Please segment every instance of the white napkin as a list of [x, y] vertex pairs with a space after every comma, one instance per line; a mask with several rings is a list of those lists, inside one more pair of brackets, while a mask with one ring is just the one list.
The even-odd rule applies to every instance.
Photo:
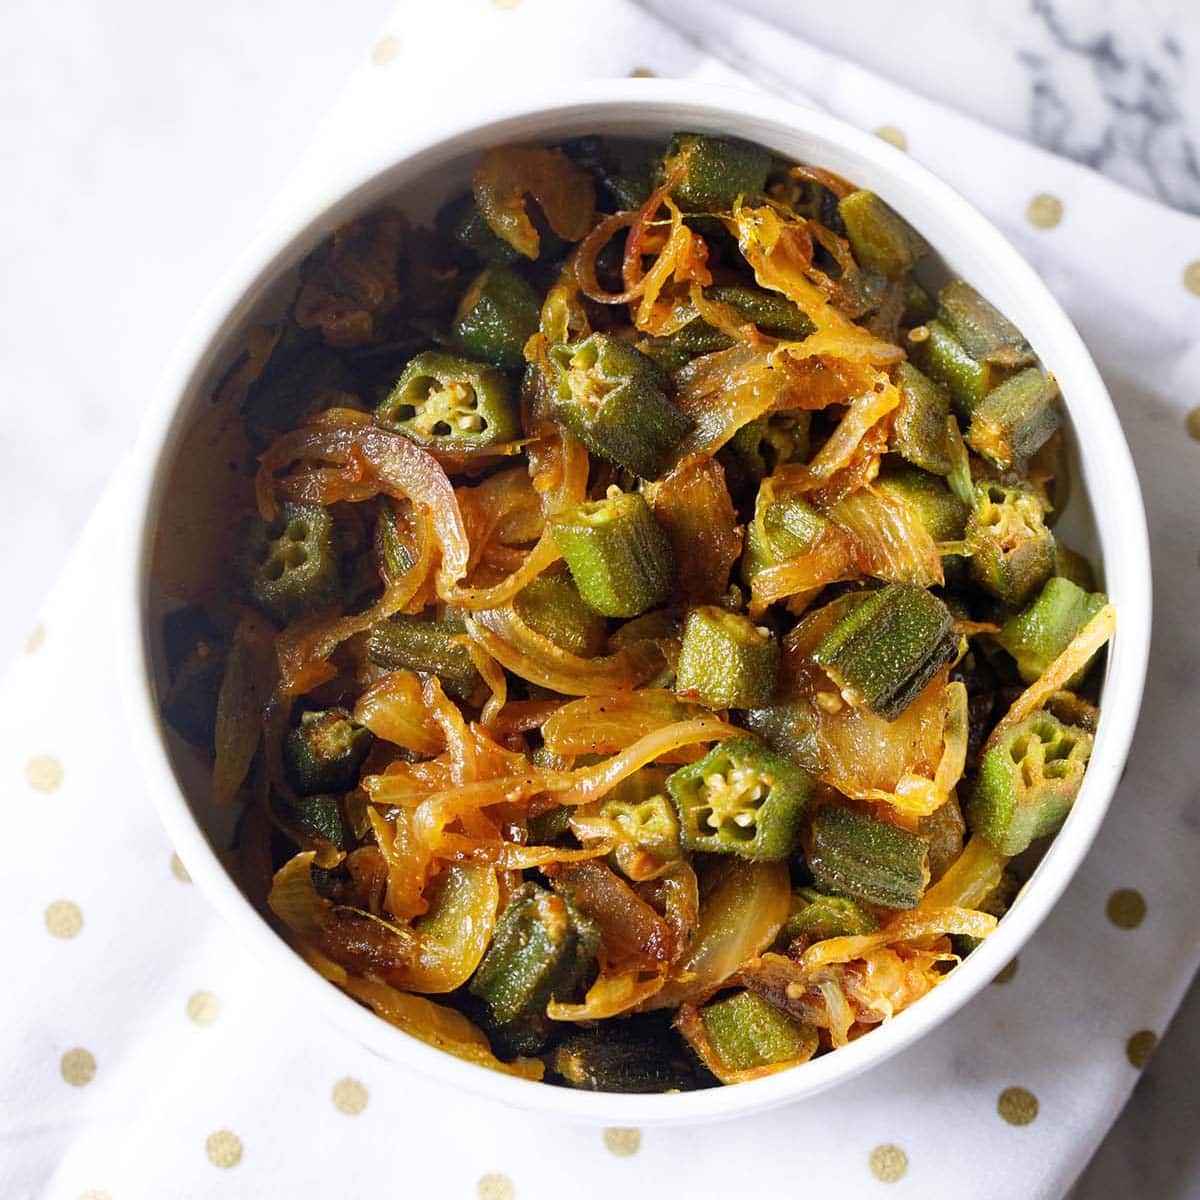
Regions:
[[[686, 5], [687, 38], [624, 0], [573, 5], [562, 0], [441, 0], [435, 5], [401, 4], [385, 36], [326, 121], [279, 205], [308, 205], [332, 176], [452, 93], [469, 94], [480, 112], [510, 79], [625, 75], [635, 71], [754, 83], [795, 96], [802, 92], [859, 126], [901, 129], [912, 153], [968, 195], [1019, 243], [1072, 314], [1103, 368], [1140, 467], [1154, 543], [1158, 639], [1139, 733], [1125, 780], [1096, 846], [1055, 912], [1023, 953], [1014, 979], [991, 987], [924, 1042], [858, 1080], [781, 1111], [711, 1127], [637, 1132], [569, 1128], [453, 1093], [375, 1058], [312, 1014], [296, 1010], [181, 875], [138, 778], [115, 701], [114, 664], [101, 603], [121, 497], [107, 497], [47, 603], [29, 649], [0, 685], [0, 835], [8, 897], [0, 912], [6, 967], [0, 992], [0, 1196], [75, 1200], [358, 1195], [539, 1200], [562, 1197], [782, 1195], [1044, 1197], [1063, 1195], [1119, 1111], [1138, 1075], [1133, 1060], [1164, 1030], [1200, 959], [1192, 866], [1200, 849], [1200, 740], [1195, 733], [1200, 597], [1194, 488], [1200, 446], [1185, 434], [1185, 409], [1200, 396], [1200, 298], [1183, 281], [1187, 261], [1200, 258], [1200, 222], [1126, 191], [1090, 171], [983, 128], [710, 0]], [[1061, 222], [1038, 229], [1025, 216], [1032, 197], [1044, 193], [1061, 203]], [[1118, 889], [1136, 889], [1147, 911], [1136, 929], [1113, 923], [1139, 907]]]

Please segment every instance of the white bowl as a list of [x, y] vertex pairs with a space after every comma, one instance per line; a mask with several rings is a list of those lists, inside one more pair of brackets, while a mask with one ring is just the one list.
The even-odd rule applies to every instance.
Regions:
[[[334, 201], [320, 211], [299, 215], [262, 232], [201, 310], [178, 350], [149, 411], [136, 452], [119, 593], [123, 686], [127, 714], [149, 789], [179, 854], [200, 888], [276, 974], [280, 994], [321, 1011], [388, 1060], [513, 1106], [618, 1126], [685, 1122], [733, 1116], [807, 1096], [868, 1069], [936, 1028], [1006, 965], [1055, 904], [1091, 844], [1119, 779], [1137, 719], [1147, 662], [1151, 613], [1149, 553], [1141, 496], [1129, 451], [1104, 385], [1076, 330], [1039, 278], [998, 231], [954, 191], [893, 147], [825, 115], [762, 95], [683, 82], [622, 80], [582, 85], [528, 102], [499, 102], [500, 114], [480, 123], [466, 118], [433, 135], [405, 133], [361, 169], [329, 182]], [[216, 855], [229, 838], [204, 797], [195, 802], [184, 793], [157, 710], [150, 570], [158, 513], [182, 435], [229, 360], [240, 333], [253, 319], [278, 312], [281, 282], [333, 228], [393, 197], [420, 218], [468, 180], [474, 157], [486, 146], [597, 133], [663, 142], [676, 129], [736, 135], [765, 145], [785, 156], [821, 165], [879, 193], [926, 236], [950, 273], [968, 279], [1021, 328], [1060, 383], [1073, 434], [1074, 494], [1065, 519], [1073, 540], [1105, 566], [1106, 588], [1118, 611], [1118, 631], [1109, 651], [1100, 720], [1091, 765], [1072, 813], [999, 929], [928, 996], [856, 1042], [797, 1068], [748, 1083], [678, 1095], [626, 1095], [580, 1092], [496, 1074], [433, 1049], [390, 1026], [318, 976], [282, 941], [242, 895]]]

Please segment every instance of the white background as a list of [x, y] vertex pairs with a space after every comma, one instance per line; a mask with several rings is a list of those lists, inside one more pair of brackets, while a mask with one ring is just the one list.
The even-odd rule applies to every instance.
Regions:
[[[4, 248], [0, 269], [0, 543], [4, 553], [0, 606], [0, 665], [18, 652], [36, 617], [37, 605], [133, 437], [143, 407], [169, 349], [201, 297], [245, 242], [349, 72], [367, 57], [392, 0], [286, 0], [212, 0], [191, 4], [145, 0], [61, 0], [48, 4], [7, 5], [0, 53], [0, 223]], [[987, 0], [956, 16], [928, 1], [907, 6], [902, 23], [887, 0], [803, 10], [783, 0], [751, 0], [747, 7], [775, 16], [799, 33], [1018, 133], [1023, 131], [1022, 72], [1013, 52], [1026, 34], [1024, 3]], [[1193, 1094], [1200, 1060], [1200, 995], [1195, 990], [1138, 1087], [1134, 1100], [1075, 1193], [1082, 1199], [1200, 1195], [1200, 1163], [1182, 1096]], [[1168, 26], [1200, 50], [1200, 14], [1169, 0], [1143, 6], [1128, 0], [1123, 18]], [[97, 636], [105, 636], [104, 583], [97, 580]], [[862, 36], [885, 21], [887, 39]], [[448, 68], [447, 87], [465, 86]], [[929, 54], [935, 44], [954, 51]]]

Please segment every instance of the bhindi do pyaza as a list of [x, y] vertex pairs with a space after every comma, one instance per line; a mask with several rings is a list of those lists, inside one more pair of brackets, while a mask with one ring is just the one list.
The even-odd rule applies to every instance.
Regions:
[[242, 886], [313, 968], [385, 1020], [447, 1052], [519, 1077], [602, 1091], [665, 1092], [754, 1079], [842, 1047], [921, 998], [993, 930], [1078, 794], [1096, 735], [1097, 658], [1115, 619], [1086, 559], [1052, 532], [1067, 486], [1057, 387], [1020, 331], [965, 280], [943, 281], [921, 235], [872, 191], [746, 142], [681, 132], [663, 149], [593, 138], [489, 149], [429, 229], [386, 207], [336, 231], [305, 260], [285, 318], [250, 330], [201, 420], [210, 460], [181, 468], [214, 497], [199, 525], [229, 530], [217, 555], [187, 543], [160, 547], [167, 722], [205, 757], [214, 800], [240, 812], [231, 864]]

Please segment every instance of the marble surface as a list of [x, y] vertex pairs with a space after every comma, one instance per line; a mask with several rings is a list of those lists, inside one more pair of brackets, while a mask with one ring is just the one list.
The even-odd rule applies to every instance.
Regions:
[[[197, 303], [244, 242], [351, 68], [366, 56], [392, 0], [362, 0], [335, 9], [319, 0], [207, 0], [206, 4], [164, 5], [148, 0], [9, 5], [0, 56], [0, 142], [6, 147], [6, 186], [0, 190], [0, 224], [6, 231], [5, 286], [0, 292], [0, 402], [6, 454], [0, 477], [0, 529], [11, 565], [0, 593], [0, 664], [20, 651], [43, 594], [132, 439], [140, 412], [170, 349]], [[953, 8], [941, 0], [861, 0], [853, 6], [798, 5], [792, 0], [737, 0], [742, 6], [938, 99], [1079, 160], [1181, 208], [1200, 213], [1200, 12], [1192, 0], [982, 0]], [[1076, 1189], [1076, 1200], [1200, 1196], [1196, 1078], [1200, 1068], [1200, 992], [1195, 990], [1147, 1070], [1129, 1107]]]

